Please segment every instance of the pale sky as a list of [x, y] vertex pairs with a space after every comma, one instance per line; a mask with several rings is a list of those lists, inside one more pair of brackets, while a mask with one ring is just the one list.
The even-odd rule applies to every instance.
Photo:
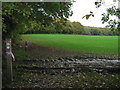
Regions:
[[[113, 2], [113, 0], [105, 0], [105, 2], [104, 6], [100, 7], [99, 9], [95, 8], [95, 6], [94, 2], [98, 0], [74, 0], [76, 1], [73, 5], [72, 9], [73, 13], [72, 17], [69, 18], [69, 20], [73, 22], [73, 21], [77, 21], [81, 23], [82, 25], [87, 26], [101, 27], [105, 27], [106, 24], [102, 24], [101, 20], [102, 16], [101, 13], [102, 15], [105, 11], [106, 13], [106, 8], [113, 6], [110, 4], [118, 5], [118, 3], [117, 2]], [[89, 14], [90, 11], [94, 11], [92, 12], [96, 14], [95, 15], [94, 17], [90, 17], [87, 21], [84, 17], [84, 19], [81, 18], [87, 14]]]

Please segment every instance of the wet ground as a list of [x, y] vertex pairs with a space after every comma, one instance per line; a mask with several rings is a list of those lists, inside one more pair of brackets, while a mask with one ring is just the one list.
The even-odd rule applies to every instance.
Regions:
[[30, 71], [30, 72], [43, 73], [43, 72], [46, 73], [73, 73], [90, 71], [94, 71], [102, 73], [120, 73], [120, 60], [112, 60], [100, 59], [86, 58], [88, 59], [82, 58], [69, 58], [65, 57], [67, 58], [50, 59], [32, 60], [23, 60], [23, 63], [25, 63], [21, 65], [16, 68], [23, 68]]
[[78, 57], [72, 58], [65, 57], [67, 58], [46, 59], [24, 60], [21, 63], [21, 64], [14, 66], [14, 68], [13, 69], [16, 74], [16, 76], [14, 73], [14, 80], [12, 84], [7, 87], [14, 88], [83, 88], [87, 89], [89, 88], [93, 89], [94, 88], [104, 88], [108, 89], [113, 88], [119, 88], [120, 86], [120, 61], [118, 60], [108, 60], [104, 59], [82, 58]]

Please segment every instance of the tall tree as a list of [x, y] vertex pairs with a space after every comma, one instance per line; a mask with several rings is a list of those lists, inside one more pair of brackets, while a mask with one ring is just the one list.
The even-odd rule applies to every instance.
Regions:
[[52, 23], [53, 19], [59, 18], [61, 19], [65, 19], [72, 15], [71, 6], [72, 6], [72, 2], [23, 2], [25, 3], [21, 2], [13, 2], [9, 3], [11, 2], [5, 3], [7, 2], [3, 3], [2, 12], [4, 13], [2, 14], [3, 20], [2, 18], [3, 22], [3, 38], [9, 37], [12, 38], [17, 34], [26, 31], [24, 30], [28, 30], [27, 28], [31, 27], [31, 21], [40, 22], [42, 26], [43, 25], [46, 26]]

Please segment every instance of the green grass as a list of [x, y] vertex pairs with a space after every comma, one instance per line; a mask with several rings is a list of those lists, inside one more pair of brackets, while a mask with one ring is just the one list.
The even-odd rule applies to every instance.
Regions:
[[30, 40], [31, 41], [36, 44], [45, 46], [50, 47], [54, 47], [66, 50], [77, 51], [87, 53], [101, 54], [112, 55], [117, 55], [118, 53], [118, 36], [100, 36], [84, 35], [72, 35], [56, 34], [31, 34], [27, 35], [21, 35], [24, 37], [28, 37]]

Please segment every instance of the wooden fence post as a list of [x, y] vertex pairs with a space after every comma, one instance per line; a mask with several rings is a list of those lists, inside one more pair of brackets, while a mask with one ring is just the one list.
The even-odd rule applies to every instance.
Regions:
[[13, 77], [12, 66], [12, 62], [11, 49], [11, 39], [6, 39], [5, 43], [6, 47], [6, 65], [7, 73], [7, 77], [6, 75], [8, 82], [9, 82], [13, 81]]

